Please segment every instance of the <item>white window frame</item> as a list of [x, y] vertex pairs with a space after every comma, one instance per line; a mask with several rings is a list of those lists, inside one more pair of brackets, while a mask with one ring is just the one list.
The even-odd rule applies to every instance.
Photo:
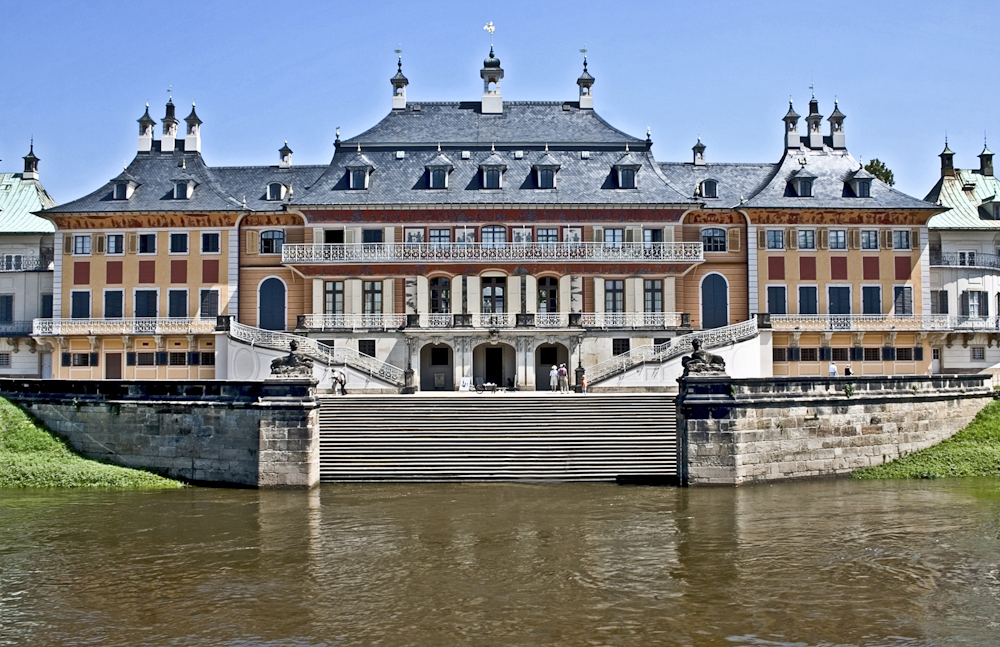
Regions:
[[[136, 313], [137, 300], [136, 295], [138, 291], [152, 291], [156, 293], [156, 314], [154, 318], [160, 318], [161, 316], [160, 287], [132, 287], [132, 318], [140, 318]], [[147, 317], [140, 317], [145, 319]]]
[[798, 178], [796, 181], [796, 193], [797, 197], [813, 197], [813, 179], [809, 178]]
[[[892, 284], [892, 307], [891, 312], [893, 317], [913, 317], [915, 312], [914, 292], [915, 292], [912, 284]], [[897, 288], [909, 289], [910, 293], [910, 297], [911, 313], [896, 313], [896, 306], [895, 297]]]
[[[603, 231], [603, 238], [604, 236], [603, 247], [606, 249], [622, 249], [625, 245], [625, 228], [605, 228]], [[609, 240], [609, 234], [612, 232], [616, 232], [614, 237], [618, 240]]]
[[[796, 312], [801, 315], [805, 314], [808, 316], [819, 316], [820, 314], [819, 285], [815, 283], [809, 284], [796, 284], [797, 308]], [[802, 313], [802, 297], [801, 288], [814, 288], [816, 291], [816, 313]], [[786, 294], [786, 300], [787, 298], [787, 292]], [[786, 310], [787, 308], [787, 302], [786, 304]]]
[[[728, 253], [728, 229], [718, 226], [704, 226], [699, 232], [699, 238], [703, 245], [705, 253]], [[705, 237], [708, 231], [722, 231], [722, 249], [709, 249], [705, 244]]]
[[718, 199], [718, 181], [713, 179], [707, 179], [702, 181], [701, 186], [701, 192], [700, 190], [701, 197], [709, 199]]
[[[370, 172], [366, 169], [348, 169], [349, 187], [352, 190], [365, 190], [369, 188], [369, 182]], [[355, 177], [355, 173], [364, 173], [364, 186], [356, 186]]]
[[[105, 256], [125, 256], [126, 238], [125, 234], [119, 233], [105, 233]], [[120, 238], [121, 243], [119, 251], [115, 252], [110, 251], [109, 243], [113, 236]]]
[[9, 271], [19, 271], [23, 270], [24, 266], [23, 262], [24, 256], [23, 254], [4, 254], [2, 260], [2, 269]]
[[978, 251], [976, 250], [963, 249], [957, 251], [959, 266], [974, 267], [977, 260]]
[[[199, 247], [199, 253], [202, 255], [221, 255], [222, 251], [221, 236], [222, 231], [201, 231], [199, 237], [200, 244]], [[218, 250], [213, 252], [209, 251], [204, 251], [204, 241], [206, 236], [213, 235], [218, 236]]]
[[[796, 229], [797, 245], [797, 249], [801, 251], [817, 251], [817, 230], [806, 228], [805, 229]], [[811, 246], [803, 246], [803, 234], [812, 234], [812, 242]]]
[[[102, 307], [101, 309], [102, 313], [101, 317], [104, 319], [116, 319], [119, 317], [109, 317], [106, 311], [107, 294], [117, 292], [121, 294], [122, 304], [122, 313], [120, 318], [125, 318], [127, 313], [126, 307], [125, 292], [124, 288], [104, 288], [102, 291]], [[91, 308], [93, 309], [93, 304], [91, 304]]]
[[266, 252], [264, 251], [264, 233], [279, 232], [282, 234], [282, 248], [287, 239], [287, 234], [283, 228], [270, 228], [270, 229], [259, 230], [258, 242], [259, 241], [258, 253], [261, 255], [274, 256], [280, 256], [282, 252], [280, 248], [276, 251]]
[[[451, 247], [452, 241], [452, 232], [450, 228], [439, 228], [429, 228], [428, 233], [428, 242], [431, 249], [447, 249]], [[435, 238], [440, 238], [440, 232], [445, 232], [445, 241], [437, 240], [432, 240], [432, 235]], [[433, 234], [438, 231], [437, 235]]]
[[[789, 310], [788, 295], [788, 283], [774, 283], [772, 284], [766, 284], [764, 292], [764, 305], [765, 311], [771, 314], [778, 314], [779, 316], [783, 314], [787, 315]], [[784, 313], [770, 313], [769, 309], [770, 303], [770, 299], [769, 297], [771, 288], [779, 288], [784, 291]]]
[[217, 316], [222, 314], [224, 305], [221, 299], [221, 290], [217, 288], [208, 288], [202, 287], [198, 289], [198, 295], [199, 299], [197, 303], [196, 314], [196, 318], [202, 318], [205, 316], [202, 312], [203, 296], [205, 292], [212, 292], [216, 293], [217, 308], [218, 312]]
[[[190, 242], [191, 237], [189, 232], [174, 232], [168, 231], [168, 255], [173, 256], [189, 256], [191, 247]], [[186, 238], [186, 243], [185, 245], [186, 251], [182, 252], [177, 252], [173, 251], [173, 237], [178, 235], [182, 235]]]
[[[166, 306], [167, 311], [166, 314], [166, 318], [175, 319], [184, 319], [191, 318], [190, 309], [190, 289], [185, 287], [185, 288], [167, 288], [168, 296], [168, 300]], [[185, 296], [185, 314], [180, 317], [175, 317], [170, 314], [170, 297], [173, 292], [183, 292]]]
[[[73, 256], [92, 256], [92, 252], [93, 248], [92, 243], [92, 234], [73, 234]], [[86, 247], [86, 251], [77, 251], [80, 246]], [[83, 245], [77, 245], [79, 240]]]
[[[861, 314], [863, 316], [880, 316], [884, 314], [884, 301], [882, 297], [882, 292], [883, 286], [880, 284], [862, 284], [859, 286], [861, 298], [860, 300]], [[866, 289], [877, 289], [879, 293], [879, 307], [877, 313], [865, 313], [865, 304], [864, 293]]]
[[[282, 183], [278, 182], [269, 182], [266, 188], [266, 201], [279, 201], [284, 198], [286, 189]], [[277, 197], [272, 192], [273, 187], [277, 187]]]
[[[880, 251], [879, 230], [875, 229], [860, 229], [860, 243], [861, 251], [865, 252]], [[874, 246], [870, 247], [866, 247], [866, 235], [870, 234], [874, 236]]]
[[[154, 232], [141, 232], [137, 233], [136, 245], [137, 255], [144, 256], [155, 256], [158, 252], [158, 231]], [[151, 252], [141, 252], [143, 236], [153, 236], [154, 245], [153, 243], [154, 250]]]
[[[849, 283], [845, 284], [839, 283], [829, 283], [825, 285], [827, 292], [827, 301], [826, 316], [854, 316], [856, 313], [854, 309], [853, 294], [853, 285]], [[850, 307], [850, 312], [845, 314], [832, 314], [830, 310], [832, 303], [830, 296], [830, 288], [843, 288], [845, 287], [849, 289], [849, 298], [848, 302]]]
[[[174, 182], [173, 199], [178, 200], [185, 200], [189, 199], [192, 193], [190, 183], [183, 181]], [[179, 191], [183, 185], [183, 195], [179, 195]]]
[[[786, 250], [785, 229], [766, 229], [765, 234], [766, 250]], [[780, 246], [772, 246], [771, 234], [777, 234], [780, 238]]]
[[[830, 229], [828, 233], [828, 243], [829, 241], [828, 249], [837, 251], [848, 249], [848, 231], [845, 229]], [[833, 238], [835, 233], [843, 234], [843, 245], [841, 246], [835, 247], [833, 243]]]
[[[979, 346], [971, 346], [970, 349], [970, 361], [985, 361], [985, 347]], [[981, 357], [976, 357], [977, 352], [981, 354]]]
[[[894, 229], [892, 232], [893, 245], [892, 247], [893, 251], [912, 251], [912, 244], [911, 233], [909, 229]], [[897, 236], [901, 236], [905, 234], [906, 242], [906, 247], [897, 246]]]
[[92, 289], [71, 289], [70, 294], [68, 314], [70, 319], [73, 319], [73, 295], [79, 293], [86, 293], [88, 296], [88, 304], [89, 302], [88, 313], [86, 319], [90, 319], [93, 318], [94, 303], [93, 302], [93, 293]]

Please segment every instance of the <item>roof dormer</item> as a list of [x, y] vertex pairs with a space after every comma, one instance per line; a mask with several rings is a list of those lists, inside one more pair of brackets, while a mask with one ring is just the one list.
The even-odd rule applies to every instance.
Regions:
[[871, 198], [871, 187], [874, 176], [862, 167], [852, 173], [846, 181], [853, 193], [854, 197], [863, 198]]
[[136, 177], [130, 174], [127, 170], [123, 170], [123, 172], [111, 181], [112, 187], [111, 199], [116, 200], [127, 200], [131, 198], [135, 191], [141, 184]]
[[637, 174], [641, 167], [641, 161], [634, 155], [626, 150], [626, 154], [617, 160], [613, 167], [617, 182], [617, 188], [622, 189], [637, 189]]
[[361, 149], [359, 144], [357, 153], [348, 164], [345, 165], [348, 172], [349, 188], [353, 190], [364, 190], [369, 188], [371, 177], [375, 169], [374, 165], [368, 157], [361, 153]]
[[502, 189], [502, 183], [503, 175], [507, 168], [504, 158], [494, 152], [486, 159], [479, 166], [481, 177], [481, 187], [484, 189]]
[[448, 189], [448, 178], [454, 167], [451, 161], [439, 151], [438, 155], [427, 164], [425, 166], [427, 176], [428, 188], [433, 189]]
[[556, 189], [556, 179], [558, 172], [561, 168], [561, 164], [550, 154], [547, 151], [537, 163], [533, 165], [533, 169], [537, 188], [542, 189]]
[[813, 197], [813, 188], [814, 182], [817, 176], [806, 169], [803, 168], [793, 173], [789, 181], [790, 195], [793, 197], [801, 197], [799, 198]]
[[180, 177], [172, 180], [173, 184], [173, 188], [171, 194], [171, 198], [175, 200], [186, 200], [191, 198], [195, 189], [198, 184], [193, 178], [187, 177]]

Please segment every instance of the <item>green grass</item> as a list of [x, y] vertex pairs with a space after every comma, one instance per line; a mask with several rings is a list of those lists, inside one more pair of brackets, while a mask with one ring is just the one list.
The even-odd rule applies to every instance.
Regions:
[[16, 406], [0, 397], [0, 488], [62, 487], [146, 488], [150, 489], [183, 487], [182, 483], [142, 471], [110, 465], [83, 458], [75, 453], [64, 441], [43, 428]]
[[1000, 402], [995, 401], [983, 408], [976, 417], [966, 428], [939, 444], [900, 458], [887, 464], [862, 469], [851, 474], [854, 479], [892, 479], [970, 477], [1000, 477]]

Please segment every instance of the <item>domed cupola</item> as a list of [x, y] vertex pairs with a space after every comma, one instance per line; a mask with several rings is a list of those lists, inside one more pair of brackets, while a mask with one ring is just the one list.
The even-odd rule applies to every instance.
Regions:
[[484, 59], [484, 65], [481, 71], [481, 76], [484, 82], [484, 91], [482, 99], [482, 113], [487, 114], [499, 114], [503, 112], [502, 96], [500, 86], [500, 82], [504, 75], [504, 72], [500, 65], [500, 60], [495, 57], [492, 45], [488, 59]]
[[409, 81], [401, 71], [401, 54], [398, 60], [398, 69], [396, 74], [390, 79], [393, 89], [392, 110], [402, 110], [406, 108], [406, 87]]

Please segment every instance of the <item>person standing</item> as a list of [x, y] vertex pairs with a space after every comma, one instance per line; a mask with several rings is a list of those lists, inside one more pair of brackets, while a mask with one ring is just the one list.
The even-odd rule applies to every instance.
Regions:
[[558, 374], [558, 367], [552, 364], [549, 375], [550, 385], [550, 391], [555, 392], [559, 389]]
[[563, 393], [568, 393], [568, 371], [566, 366], [564, 363], [559, 366], [558, 371], [559, 390]]
[[836, 362], [831, 361], [829, 364], [829, 377], [837, 377], [837, 367], [835, 363]]

